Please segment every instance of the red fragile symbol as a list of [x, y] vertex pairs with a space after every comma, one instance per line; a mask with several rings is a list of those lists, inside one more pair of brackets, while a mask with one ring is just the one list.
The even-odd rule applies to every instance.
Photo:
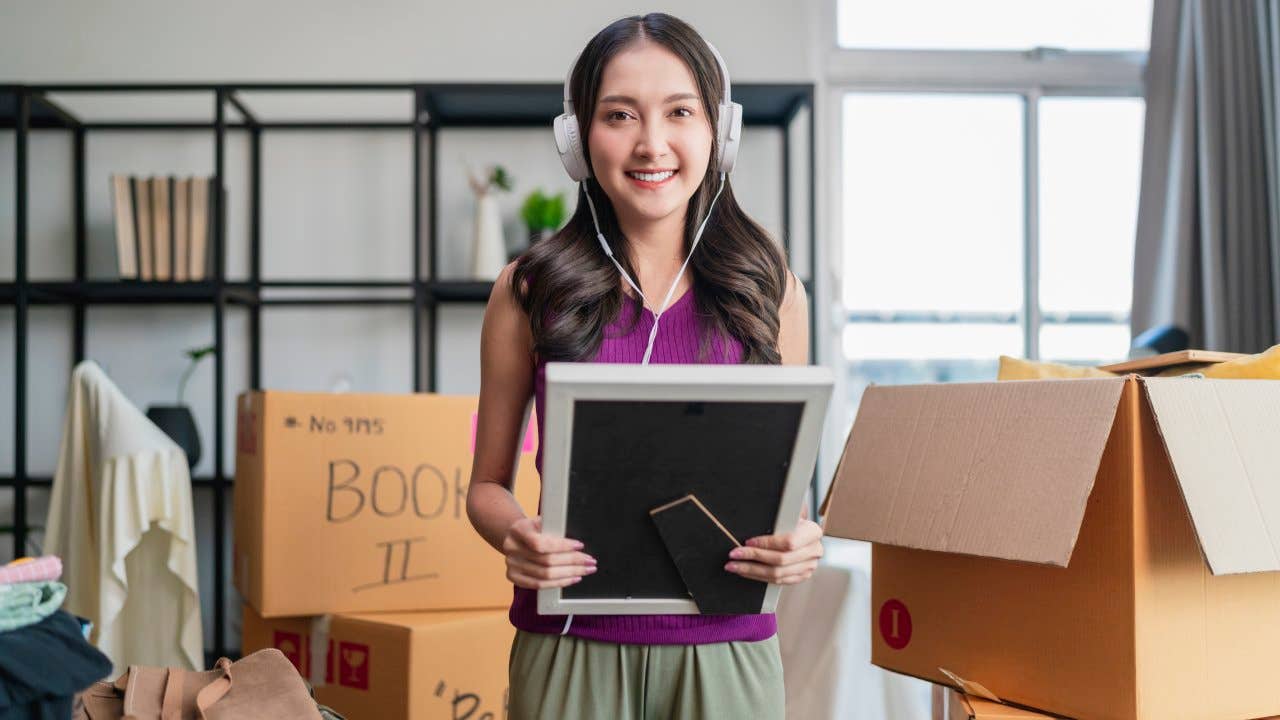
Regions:
[[370, 649], [368, 645], [354, 643], [343, 641], [339, 643], [339, 685], [367, 691], [369, 686]]
[[900, 650], [906, 647], [912, 637], [912, 622], [910, 614], [904, 603], [897, 599], [890, 599], [883, 604], [879, 613], [879, 627], [882, 637], [887, 645], [894, 650]]
[[302, 639], [299, 633], [288, 632], [280, 630], [275, 630], [273, 638], [273, 646], [281, 651], [284, 656], [291, 662], [300, 673], [305, 671], [303, 660], [304, 650]]

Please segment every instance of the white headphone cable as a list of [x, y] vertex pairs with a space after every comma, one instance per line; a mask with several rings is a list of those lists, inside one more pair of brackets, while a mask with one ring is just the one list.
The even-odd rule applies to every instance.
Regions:
[[[720, 171], [720, 184], [710, 204], [704, 219], [697, 229], [689, 252], [667, 293], [658, 311], [652, 311], [654, 315], [654, 322], [650, 332], [642, 364], [649, 364], [657, 334], [660, 318], [664, 312], [699, 242], [715, 204], [724, 187], [726, 173]], [[605, 253], [617, 268], [624, 279], [635, 291], [641, 299], [642, 303], [647, 300], [641, 290], [617, 260], [599, 228], [596, 210], [584, 180], [583, 189], [587, 199], [598, 241]]]

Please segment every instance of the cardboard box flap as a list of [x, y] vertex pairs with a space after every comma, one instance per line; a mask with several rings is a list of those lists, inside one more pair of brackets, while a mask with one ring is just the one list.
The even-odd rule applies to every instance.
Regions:
[[1106, 378], [985, 383], [871, 387], [865, 391], [836, 476], [825, 528], [828, 535], [898, 546], [1065, 566], [1070, 558], [1126, 379]]
[[1254, 380], [1219, 380], [1199, 378], [1145, 378], [1142, 382], [1207, 563], [1214, 575], [1280, 570], [1280, 381]]

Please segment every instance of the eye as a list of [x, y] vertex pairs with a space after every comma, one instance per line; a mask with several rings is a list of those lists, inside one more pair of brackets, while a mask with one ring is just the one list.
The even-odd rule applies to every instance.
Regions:
[[[625, 111], [617, 110], [607, 112], [605, 120], [612, 121], [620, 119], [624, 119], [627, 115]], [[623, 116], [620, 118], [616, 116]]]
[[689, 117], [693, 116], [693, 112], [690, 108], [686, 107], [678, 107], [674, 112], [678, 113], [683, 112], [687, 114], [680, 116], [683, 117]]

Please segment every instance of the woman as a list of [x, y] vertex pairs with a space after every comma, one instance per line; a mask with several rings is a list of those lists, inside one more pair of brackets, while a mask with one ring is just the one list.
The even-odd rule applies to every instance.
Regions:
[[[510, 617], [517, 630], [510, 658], [510, 716], [514, 718], [783, 717], [784, 698], [774, 615], [544, 616], [536, 612], [536, 590], [573, 584], [594, 571], [596, 563], [579, 541], [543, 535], [539, 517], [526, 517], [507, 487], [529, 397], [534, 395], [541, 434], [545, 383], [544, 366], [547, 361], [807, 364], [807, 303], [802, 285], [789, 270], [777, 243], [738, 207], [726, 176], [733, 164], [737, 141], [727, 73], [714, 50], [687, 24], [663, 13], [619, 19], [598, 33], [582, 51], [566, 82], [566, 114], [556, 121], [557, 147], [572, 178], [582, 181], [575, 215], [558, 235], [538, 243], [501, 273], [486, 308], [481, 343], [481, 390], [475, 455], [467, 511], [476, 529], [506, 557], [507, 575], [515, 587]], [[810, 577], [822, 552], [820, 527], [804, 517], [793, 533], [753, 538], [726, 558], [726, 571], [767, 582], [791, 585]]]

